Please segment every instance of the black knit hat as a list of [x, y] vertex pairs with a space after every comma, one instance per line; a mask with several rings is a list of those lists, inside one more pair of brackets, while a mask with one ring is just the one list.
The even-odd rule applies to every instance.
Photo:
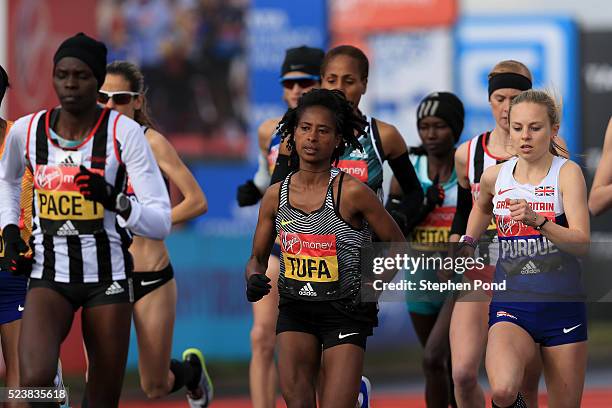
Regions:
[[452, 131], [456, 141], [459, 139], [464, 126], [464, 119], [465, 113], [463, 105], [460, 99], [452, 93], [448, 92], [435, 92], [426, 96], [420, 103], [417, 109], [417, 126], [421, 119], [431, 116], [440, 118], [447, 122]]
[[304, 46], [287, 49], [285, 58], [283, 62], [280, 76], [282, 77], [287, 73], [293, 71], [300, 71], [315, 76], [320, 76], [320, 68], [324, 57], [324, 53], [322, 49]]
[[54, 66], [64, 57], [73, 57], [82, 61], [89, 66], [98, 83], [98, 90], [104, 82], [106, 73], [106, 67], [107, 49], [105, 44], [92, 38], [81, 32], [67, 39], [60, 45], [53, 58]]

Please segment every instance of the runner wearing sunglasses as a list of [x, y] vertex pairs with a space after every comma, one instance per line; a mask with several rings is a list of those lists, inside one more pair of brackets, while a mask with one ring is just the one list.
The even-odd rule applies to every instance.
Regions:
[[[4, 154], [0, 160], [0, 219], [4, 231], [18, 231], [20, 211], [19, 198], [22, 177], [27, 167], [34, 175], [34, 212], [31, 244], [34, 254], [19, 342], [20, 385], [24, 387], [52, 386], [57, 369], [60, 347], [70, 330], [75, 312], [82, 307], [82, 330], [90, 364], [83, 405], [94, 407], [118, 407], [123, 380], [129, 341], [133, 295], [131, 280], [133, 265], [129, 254], [130, 232], [161, 240], [170, 232], [170, 205], [163, 181], [150, 148], [138, 123], [114, 111], [97, 106], [97, 93], [104, 81], [106, 66], [106, 48], [104, 44], [80, 33], [65, 40], [54, 55], [53, 84], [61, 107], [28, 115], [16, 121], [6, 139]], [[15, 261], [23, 242], [19, 237], [6, 240], [10, 262]], [[123, 166], [129, 174], [139, 202], [132, 201], [123, 193], [125, 181]]]
[[[271, 292], [267, 297], [253, 304], [253, 324], [250, 335], [252, 352], [249, 370], [249, 377], [251, 401], [255, 408], [265, 408], [274, 407], [276, 402], [277, 372], [274, 359], [276, 340], [276, 326], [279, 300], [277, 286], [279, 267], [280, 245], [275, 243], [268, 261], [267, 275], [271, 280]], [[299, 99], [304, 93], [320, 85], [320, 67], [324, 54], [322, 49], [302, 46], [287, 50], [281, 69], [280, 80], [283, 90], [282, 99], [290, 109], [296, 107]], [[281, 117], [266, 120], [258, 129], [258, 138], [260, 150], [258, 170], [254, 178], [239, 186], [237, 197], [239, 206], [253, 205], [258, 202], [270, 184], [271, 175], [278, 156], [280, 137], [276, 130]]]
[[[410, 161], [406, 144], [402, 136], [394, 126], [373, 118], [364, 116], [368, 123], [367, 134], [362, 136], [360, 142], [364, 148], [363, 152], [356, 150], [346, 150], [338, 163], [340, 169], [356, 177], [367, 185], [383, 200], [383, 163], [387, 160], [404, 194], [408, 214], [415, 214], [423, 201], [423, 192], [413, 166]], [[322, 88], [341, 90], [359, 115], [363, 115], [359, 109], [359, 105], [362, 95], [366, 93], [369, 69], [369, 62], [365, 54], [357, 47], [346, 45], [342, 45], [327, 51], [321, 67]], [[290, 161], [290, 152], [282, 144], [272, 178], [272, 183], [282, 180], [292, 168], [297, 166], [297, 157]], [[405, 223], [411, 220], [398, 220], [401, 228], [405, 228]]]
[[[163, 241], [150, 239], [136, 235], [129, 250], [134, 260], [134, 291], [135, 297], [133, 316], [138, 343], [140, 383], [143, 390], [149, 398], [159, 398], [186, 387], [190, 407], [207, 407], [213, 397], [213, 387], [207, 372], [203, 355], [198, 349], [187, 349], [183, 354], [183, 361], [171, 360], [173, 329], [176, 315], [177, 289], [173, 270], [167, 249]], [[114, 109], [139, 123], [143, 130], [163, 175], [177, 186], [184, 199], [171, 209], [172, 224], [183, 223], [205, 213], [207, 209], [206, 197], [192, 174], [165, 137], [154, 129], [148, 112], [143, 75], [135, 64], [124, 61], [115, 61], [106, 66], [106, 77], [98, 96], [98, 101], [110, 109]], [[128, 187], [128, 192], [136, 199], [132, 192]]]
[[125, 105], [129, 104], [141, 94], [137, 92], [127, 91], [121, 91], [113, 92], [105, 91], [101, 89], [98, 93], [98, 102], [105, 105], [112, 99], [113, 106]]

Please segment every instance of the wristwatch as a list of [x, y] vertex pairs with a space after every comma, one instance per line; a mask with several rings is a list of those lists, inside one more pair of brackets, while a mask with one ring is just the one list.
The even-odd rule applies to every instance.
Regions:
[[468, 245], [474, 248], [474, 250], [477, 246], [477, 241], [472, 237], [468, 235], [462, 235], [459, 240], [460, 243], [463, 243]]
[[549, 220], [545, 217], [544, 216], [544, 220], [541, 224], [534, 227], [535, 230], [540, 231], [543, 227], [548, 221]]
[[126, 211], [130, 208], [131, 204], [129, 197], [122, 193], [117, 194], [116, 203], [116, 210], [119, 214]]

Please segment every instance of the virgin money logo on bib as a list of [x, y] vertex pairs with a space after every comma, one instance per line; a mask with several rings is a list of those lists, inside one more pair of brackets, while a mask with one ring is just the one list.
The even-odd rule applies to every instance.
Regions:
[[41, 165], [36, 167], [34, 178], [35, 188], [53, 191], [57, 190], [61, 187], [62, 183], [62, 179], [63, 175], [59, 167]]
[[303, 281], [318, 282], [330, 282], [338, 280], [338, 264], [336, 246], [336, 239], [335, 235], [322, 235], [295, 233], [289, 233], [282, 231], [280, 232], [282, 256], [284, 265], [284, 274], [286, 278]]
[[362, 182], [367, 183], [368, 179], [368, 169], [367, 162], [363, 160], [339, 160], [337, 167], [346, 173], [358, 179]]
[[499, 236], [503, 237], [510, 236], [517, 236], [521, 235], [523, 224], [522, 222], [514, 220], [510, 216], [506, 215], [505, 216], [497, 215], [496, 218], [498, 232]]

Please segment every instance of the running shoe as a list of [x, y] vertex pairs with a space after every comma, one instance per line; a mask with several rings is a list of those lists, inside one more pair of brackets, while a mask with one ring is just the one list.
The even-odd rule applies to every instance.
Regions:
[[371, 408], [370, 402], [371, 394], [371, 384], [368, 378], [362, 375], [361, 380], [360, 390], [359, 394], [358, 399], [359, 408]]
[[204, 356], [200, 350], [196, 348], [188, 348], [183, 353], [183, 361], [187, 362], [199, 372], [200, 379], [196, 388], [187, 390], [187, 397], [190, 408], [201, 408], [208, 407], [213, 398], [214, 390], [212, 382], [206, 368]]
[[60, 408], [69, 408], [69, 400], [67, 395], [67, 391], [63, 381], [62, 368], [61, 362], [62, 361], [58, 360], [58, 364], [57, 371], [56, 375], [54, 379], [54, 387], [59, 391], [57, 392], [62, 393], [67, 396], [60, 402]]

